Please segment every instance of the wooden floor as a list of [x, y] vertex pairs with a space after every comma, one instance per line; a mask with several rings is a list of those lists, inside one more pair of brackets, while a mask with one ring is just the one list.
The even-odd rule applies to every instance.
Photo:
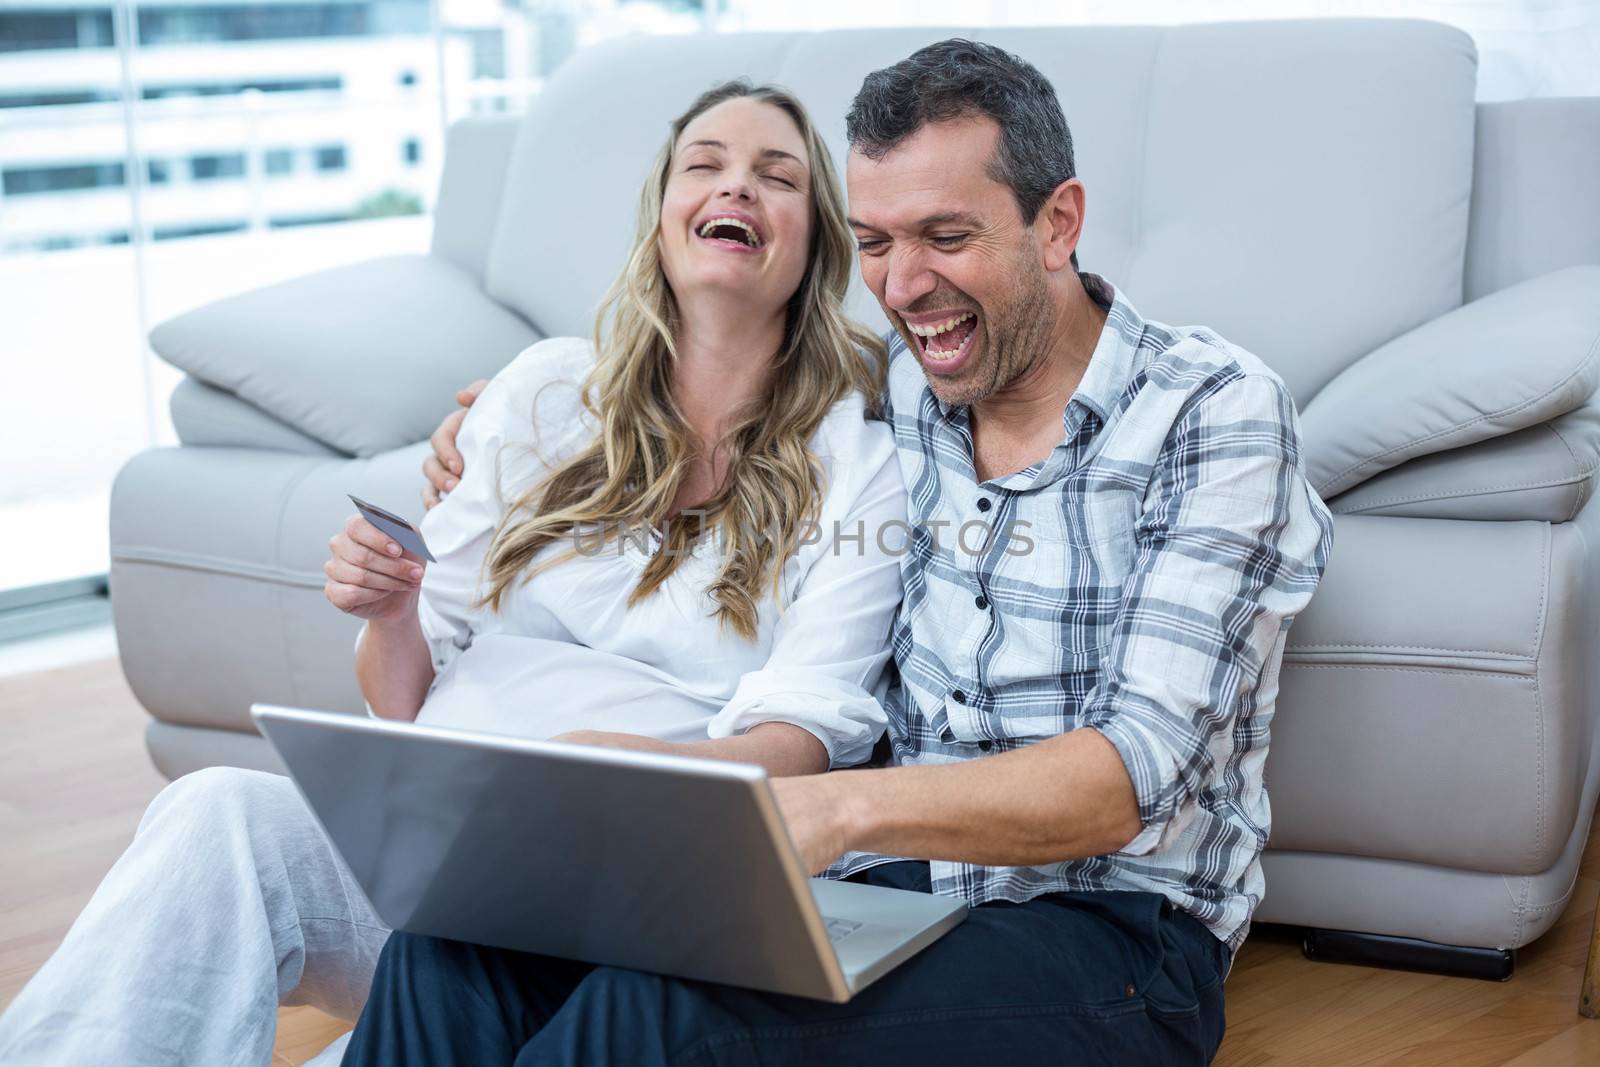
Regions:
[[[1243, 947], [1227, 987], [1228, 1032], [1216, 1064], [1231, 1067], [1291, 1065], [1414, 1065], [1556, 1067], [1600, 1064], [1600, 1022], [1577, 1015], [1578, 992], [1600, 881], [1599, 827], [1591, 834], [1574, 899], [1554, 930], [1519, 954], [1517, 974], [1505, 984], [1305, 961], [1288, 931], [1261, 929]], [[164, 784], [143, 753], [142, 732], [146, 718], [127, 688], [114, 661], [0, 679], [0, 897], [0, 1010], [9, 1003], [36, 968], [46, 959], [133, 832], [144, 806]], [[302, 1064], [348, 1027], [307, 1007], [281, 1011], [276, 1064]]]

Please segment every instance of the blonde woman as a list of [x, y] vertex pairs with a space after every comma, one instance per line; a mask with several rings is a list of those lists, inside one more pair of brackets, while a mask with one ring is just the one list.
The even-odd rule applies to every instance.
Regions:
[[[385, 717], [762, 763], [774, 775], [815, 773], [866, 759], [885, 722], [875, 693], [888, 653], [888, 629], [902, 592], [894, 547], [880, 532], [905, 520], [905, 496], [888, 427], [869, 418], [882, 386], [882, 344], [842, 313], [853, 248], [829, 154], [799, 104], [783, 91], [736, 82], [706, 92], [675, 124], [643, 187], [636, 243], [602, 310], [594, 341], [552, 338], [527, 349], [488, 385], [460, 430], [466, 473], [421, 527], [437, 562], [423, 566], [358, 517], [332, 538], [325, 593], [334, 605], [367, 621], [356, 651], [357, 674], [372, 713]], [[309, 1003], [349, 1019], [360, 1013], [387, 932], [285, 778], [216, 768], [185, 777], [165, 790], [59, 950], [0, 1019], [0, 1063], [269, 1064], [278, 1004]]]

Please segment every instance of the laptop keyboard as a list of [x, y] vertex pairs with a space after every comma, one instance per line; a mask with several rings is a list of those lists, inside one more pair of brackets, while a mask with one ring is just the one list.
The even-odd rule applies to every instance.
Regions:
[[830, 942], [838, 941], [860, 928], [861, 923], [843, 919], [824, 917]]

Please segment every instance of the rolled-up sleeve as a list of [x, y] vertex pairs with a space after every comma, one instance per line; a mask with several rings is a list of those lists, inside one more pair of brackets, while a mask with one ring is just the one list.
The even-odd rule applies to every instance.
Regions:
[[1265, 740], [1239, 754], [1236, 728], [1265, 688], [1257, 682], [1275, 677], [1289, 626], [1317, 588], [1332, 546], [1332, 518], [1304, 475], [1294, 403], [1280, 380], [1249, 374], [1222, 382], [1195, 400], [1177, 421], [1161, 452], [1155, 492], [1136, 529], [1136, 553], [1096, 688], [1086, 697], [1081, 724], [1099, 732], [1114, 746], [1124, 763], [1137, 799], [1140, 831], [1120, 852], [1137, 856], [1169, 847], [1193, 818], [1200, 793], [1232, 758], [1265, 759]]
[[824, 744], [832, 768], [865, 762], [887, 722], [880, 699], [892, 621], [901, 598], [900, 553], [905, 540], [906, 496], [890, 433], [883, 423], [870, 423], [861, 439], [869, 445], [845, 460], [851, 475], [830, 491], [848, 498], [829, 500], [822, 511], [803, 575], [776, 623], [770, 656], [760, 669], [743, 675], [732, 698], [708, 724], [708, 737], [717, 738], [740, 734], [764, 722], [785, 722], [808, 730]]

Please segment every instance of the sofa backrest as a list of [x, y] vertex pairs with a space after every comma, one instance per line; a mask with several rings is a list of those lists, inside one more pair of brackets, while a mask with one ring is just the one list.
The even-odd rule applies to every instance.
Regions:
[[[1256, 353], [1283, 376], [1302, 405], [1337, 372], [1378, 345], [1460, 304], [1473, 163], [1475, 50], [1468, 35], [1440, 24], [1399, 20], [1323, 20], [1158, 27], [1007, 29], [895, 29], [807, 33], [628, 38], [579, 52], [534, 100], [513, 148], [485, 275], [487, 291], [548, 334], [590, 334], [597, 301], [622, 264], [632, 232], [638, 190], [673, 117], [709, 85], [740, 74], [794, 89], [824, 131], [842, 174], [845, 113], [864, 76], [932, 41], [958, 35], [994, 43], [1035, 63], [1056, 86], [1072, 132], [1089, 205], [1079, 260], [1123, 289], [1146, 316], [1175, 324], [1203, 322]], [[873, 328], [884, 328], [881, 312], [857, 280], [851, 309]]]
[[1595, 195], [1596, 175], [1600, 173], [1600, 97], [1530, 99], [1479, 104], [1473, 193], [1464, 293], [1469, 301], [1548, 272], [1580, 264], [1600, 264], [1600, 196]]

